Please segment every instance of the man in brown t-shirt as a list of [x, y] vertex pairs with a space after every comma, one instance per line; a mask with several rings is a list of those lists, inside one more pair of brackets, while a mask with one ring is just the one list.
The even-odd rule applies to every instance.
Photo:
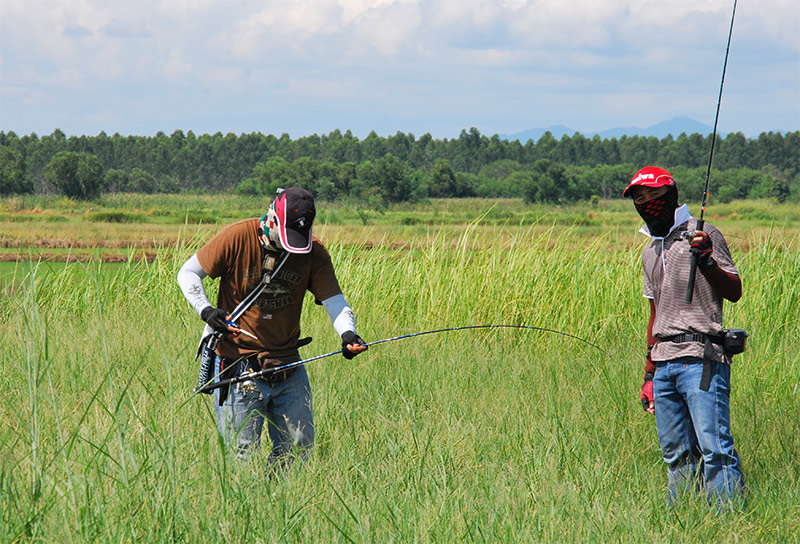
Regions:
[[[741, 281], [722, 232], [707, 222], [702, 231], [696, 230], [697, 222], [689, 213], [686, 205], [678, 206], [677, 186], [668, 171], [657, 167], [646, 167], [638, 171], [622, 195], [631, 198], [646, 224], [641, 230], [653, 240], [643, 251], [644, 297], [649, 300], [650, 314], [647, 329], [647, 353], [641, 397], [644, 409], [655, 417], [663, 458], [668, 467], [669, 496], [672, 501], [682, 492], [691, 489], [698, 467], [702, 467], [703, 485], [711, 500], [719, 504], [741, 498], [744, 484], [739, 457], [734, 445], [730, 424], [730, 355], [724, 352], [721, 345], [723, 298], [735, 303], [742, 295]], [[691, 303], [686, 301], [691, 256], [697, 257], [698, 269]]]
[[[227, 377], [301, 360], [297, 349], [311, 340], [300, 338], [300, 319], [305, 291], [311, 291], [317, 303], [326, 307], [335, 329], [342, 339], [342, 353], [348, 360], [368, 348], [356, 332], [354, 316], [342, 293], [327, 250], [311, 233], [316, 206], [310, 193], [300, 188], [281, 190], [263, 218], [240, 221], [224, 228], [184, 264], [178, 275], [178, 282], [188, 301], [207, 324], [203, 336], [216, 332], [223, 334], [216, 347], [215, 375]], [[293, 449], [304, 452], [313, 444], [314, 432], [311, 388], [303, 365], [214, 391], [218, 427], [228, 443], [235, 441], [239, 455], [244, 458], [258, 446], [265, 419], [272, 444], [270, 463], [283, 462]], [[232, 311], [262, 282], [262, 277], [269, 277], [270, 281], [234, 324], [230, 320]], [[202, 280], [206, 276], [220, 279], [217, 305], [213, 306], [207, 298]]]

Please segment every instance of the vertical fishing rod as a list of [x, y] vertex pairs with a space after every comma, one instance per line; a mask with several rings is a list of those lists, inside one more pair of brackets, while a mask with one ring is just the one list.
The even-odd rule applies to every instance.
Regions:
[[[702, 231], [704, 227], [704, 213], [706, 209], [708, 201], [710, 175], [713, 157], [719, 115], [724, 82], [731, 39], [734, 21], [737, 0], [734, 1], [725, 55], [717, 105], [711, 141], [711, 145], [704, 188], [703, 197], [700, 215], [696, 225], [696, 231]], [[685, 299], [687, 304], [691, 304], [693, 299], [693, 294], [698, 260], [697, 255], [693, 253], [691, 257], [690, 269], [687, 290]]]

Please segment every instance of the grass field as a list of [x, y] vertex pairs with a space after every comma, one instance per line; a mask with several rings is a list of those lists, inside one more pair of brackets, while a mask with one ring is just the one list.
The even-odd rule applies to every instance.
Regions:
[[[209, 398], [190, 395], [198, 377], [194, 355], [200, 324], [174, 282], [177, 269], [222, 223], [259, 214], [258, 207], [228, 196], [217, 215], [208, 197], [139, 197], [96, 205], [148, 219], [126, 222], [88, 220], [84, 203], [0, 200], [3, 248], [10, 262], [0, 263], [0, 391], [3, 402], [0, 432], [0, 541], [83, 542], [387, 542], [530, 541], [553, 542], [796, 542], [800, 533], [800, 362], [796, 347], [800, 338], [800, 207], [747, 201], [711, 209], [706, 217], [727, 234], [746, 289], [741, 302], [726, 307], [726, 324], [749, 330], [748, 350], [733, 363], [732, 426], [745, 471], [748, 503], [744, 511], [717, 516], [699, 499], [666, 509], [666, 470], [660, 458], [653, 418], [644, 414], [639, 399], [646, 318], [639, 257], [644, 242], [634, 211], [616, 202], [551, 209], [528, 207], [517, 201], [442, 201], [369, 215], [333, 205], [315, 232], [328, 244], [342, 286], [366, 341], [441, 327], [506, 323], [553, 328], [588, 339], [608, 353], [559, 334], [515, 330], [459, 331], [379, 344], [349, 363], [337, 355], [308, 366], [314, 394], [317, 443], [310, 460], [278, 480], [264, 478], [265, 450], [246, 462], [237, 461], [219, 444]], [[324, 311], [307, 299], [302, 333], [315, 339], [301, 354], [308, 357], [338, 349], [339, 343]], [[91, 249], [131, 255], [112, 264], [94, 257], [71, 262], [43, 262], [37, 257], [60, 250], [85, 257]], [[66, 242], [59, 248], [36, 244], [38, 231]], [[187, 209], [210, 216], [189, 221]], [[134, 258], [146, 248], [152, 258]]]

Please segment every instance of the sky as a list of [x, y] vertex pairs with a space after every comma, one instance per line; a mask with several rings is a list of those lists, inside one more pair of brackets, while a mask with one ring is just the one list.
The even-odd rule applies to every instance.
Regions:
[[[59, 129], [70, 135], [122, 134], [151, 136], [161, 132], [289, 134], [293, 138], [341, 129], [364, 139], [373, 130], [382, 137], [401, 132], [451, 139], [473, 126], [483, 134], [507, 134], [560, 124], [585, 133], [623, 126], [646, 127], [681, 115], [713, 127], [733, 2], [726, 0], [33, 0], [0, 0], [0, 131], [44, 135]], [[800, 131], [800, 4], [795, 0], [744, 0], [738, 1], [719, 118], [719, 132], [741, 132], [752, 138], [764, 131]]]

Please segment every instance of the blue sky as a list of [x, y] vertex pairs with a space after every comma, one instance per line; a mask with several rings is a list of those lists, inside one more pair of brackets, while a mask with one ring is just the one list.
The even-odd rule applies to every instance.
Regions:
[[[402, 132], [452, 138], [473, 125], [485, 134], [509, 134], [532, 128], [561, 124], [586, 133], [621, 126], [647, 126], [681, 115], [712, 126], [733, 2], [712, 0], [167, 0], [0, 0], [0, 130], [45, 135], [58, 128], [71, 135], [172, 133], [176, 129], [201, 133], [287, 133], [293, 137], [349, 129], [363, 139], [372, 129], [382, 136]], [[800, 130], [800, 6], [796, 0], [743, 0], [738, 4], [719, 123], [720, 132], [741, 131], [751, 138], [766, 130]]]

